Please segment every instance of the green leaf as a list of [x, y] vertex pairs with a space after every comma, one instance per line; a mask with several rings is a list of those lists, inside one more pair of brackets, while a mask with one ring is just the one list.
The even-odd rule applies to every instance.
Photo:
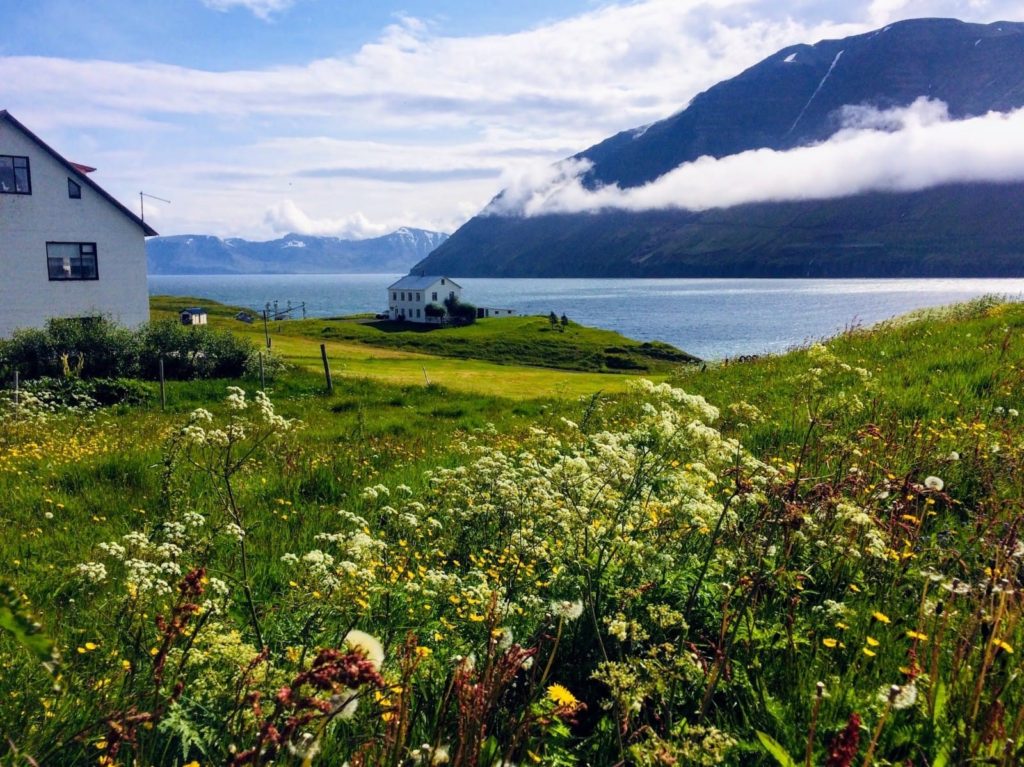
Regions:
[[767, 734], [761, 731], [756, 731], [756, 734], [761, 744], [768, 753], [772, 755], [781, 767], [796, 767], [796, 763], [781, 744]]
[[17, 591], [12, 585], [0, 582], [0, 630], [6, 631], [13, 636], [15, 640], [38, 658], [42, 663], [50, 665], [59, 660], [54, 641], [43, 632], [41, 626], [28, 611]]

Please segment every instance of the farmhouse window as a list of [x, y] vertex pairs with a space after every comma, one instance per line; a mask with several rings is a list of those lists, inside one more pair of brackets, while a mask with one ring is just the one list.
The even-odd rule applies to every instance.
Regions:
[[421, 293], [417, 292], [416, 295], [416, 300], [417, 302], [421, 301]]
[[46, 246], [47, 250], [47, 263], [49, 280], [54, 281], [91, 280], [98, 280], [98, 271], [96, 243], [72, 243], [48, 242]]
[[398, 300], [398, 296], [397, 292], [392, 292], [392, 301], [396, 301]]
[[29, 158], [21, 156], [0, 155], [0, 193], [31, 195], [31, 183], [29, 163]]
[[70, 178], [68, 178], [68, 194], [70, 199], [81, 199], [82, 195], [81, 186], [76, 182]]
[[432, 292], [432, 301], [437, 301], [438, 296], [437, 292]]

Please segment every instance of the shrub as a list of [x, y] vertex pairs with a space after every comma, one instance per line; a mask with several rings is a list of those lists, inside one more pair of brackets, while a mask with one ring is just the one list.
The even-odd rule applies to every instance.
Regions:
[[0, 370], [5, 378], [11, 378], [16, 368], [24, 379], [50, 376], [111, 377], [132, 377], [139, 374], [138, 340], [132, 331], [118, 326], [105, 317], [88, 318], [50, 319], [44, 329], [29, 329], [16, 332], [10, 340], [4, 343], [0, 357]]
[[203, 326], [183, 326], [171, 319], [148, 324], [140, 331], [141, 365], [143, 377], [155, 380], [159, 374], [159, 358], [164, 358], [164, 373], [166, 378], [182, 380], [199, 378], [240, 377], [245, 373], [247, 360], [256, 349], [253, 344], [230, 333]]
[[245, 373], [247, 360], [256, 351], [253, 344], [230, 333], [205, 327], [185, 327], [172, 320], [150, 323], [134, 331], [117, 326], [107, 318], [51, 319], [44, 328], [19, 331], [9, 340], [0, 342], [0, 380], [9, 381], [16, 370], [23, 380], [43, 378], [123, 379], [138, 378], [157, 379], [159, 374], [159, 357], [164, 356], [166, 379], [185, 379], [223, 377], [238, 378]]

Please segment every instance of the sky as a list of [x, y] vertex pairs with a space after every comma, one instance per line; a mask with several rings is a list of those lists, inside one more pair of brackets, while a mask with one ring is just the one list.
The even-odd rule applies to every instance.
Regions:
[[[99, 168], [93, 179], [136, 210], [140, 190], [171, 201], [146, 204], [146, 220], [163, 234], [199, 233], [267, 240], [289, 232], [362, 238], [382, 235], [404, 225], [451, 232], [508, 186], [522, 190], [522, 205], [536, 211], [658, 207], [698, 184], [723, 190], [686, 204], [720, 205], [736, 182], [765, 167], [794, 167], [790, 159], [753, 154], [668, 173], [657, 189], [634, 192], [611, 189], [595, 200], [576, 183], [580, 168], [555, 163], [615, 133], [662, 119], [685, 107], [694, 95], [786, 46], [861, 33], [907, 17], [940, 16], [983, 22], [1024, 19], [1024, 0], [523, 0], [404, 0], [65, 0], [0, 0], [0, 104], [68, 159]], [[869, 115], [858, 115], [824, 154], [796, 157], [801, 168], [848, 162], [852, 148], [906, 159], [905, 185], [927, 183], [933, 156], [908, 156], [905, 149], [935, 140], [953, 142], [965, 169], [979, 159], [963, 147], [967, 133], [944, 117], [940, 104], [920, 103], [896, 116], [904, 143], [879, 141]], [[1024, 116], [1017, 115], [976, 127], [1001, 137], [1020, 134]]]

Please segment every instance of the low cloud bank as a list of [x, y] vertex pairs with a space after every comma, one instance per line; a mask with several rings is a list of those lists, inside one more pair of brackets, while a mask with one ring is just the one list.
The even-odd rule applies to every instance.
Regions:
[[587, 190], [581, 181], [591, 166], [587, 161], [570, 160], [529, 174], [512, 183], [503, 195], [489, 206], [484, 214], [529, 217], [545, 214], [595, 212], [606, 210], [640, 211], [674, 209], [698, 211], [758, 202], [827, 199], [874, 191], [915, 191], [952, 182], [1008, 182], [1024, 180], [1024, 109], [952, 121], [945, 103], [921, 97], [908, 107], [884, 110], [863, 106], [844, 107], [840, 115], [843, 128], [823, 143], [786, 151], [766, 149], [752, 150], [717, 159], [706, 156], [680, 166], [648, 184], [625, 189], [612, 185]]
[[347, 217], [335, 219], [313, 218], [306, 213], [292, 200], [285, 200], [271, 206], [265, 213], [264, 223], [277, 233], [293, 233], [314, 236], [332, 236], [356, 240], [384, 236], [392, 231], [397, 227], [372, 222], [360, 212]]

